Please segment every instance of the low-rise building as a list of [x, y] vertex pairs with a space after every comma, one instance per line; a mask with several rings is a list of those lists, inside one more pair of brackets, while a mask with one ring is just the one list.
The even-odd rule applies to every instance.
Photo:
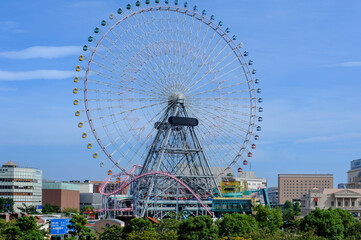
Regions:
[[86, 206], [92, 207], [95, 209], [101, 209], [102, 207], [102, 195], [99, 193], [80, 193], [80, 207], [81, 209], [85, 207]]
[[361, 188], [361, 159], [358, 159], [351, 161], [350, 171], [347, 171], [348, 179], [347, 188], [353, 188], [351, 189]]
[[235, 179], [240, 182], [246, 182], [247, 184], [247, 189], [250, 190], [257, 190], [261, 188], [267, 188], [267, 180], [264, 178], [256, 177], [254, 171], [246, 171], [239, 173], [237, 177]]
[[269, 187], [271, 188], [267, 188], [268, 197], [270, 205], [273, 206], [277, 206], [279, 204], [278, 197], [278, 187]]
[[80, 191], [79, 186], [73, 184], [61, 182], [56, 182], [44, 181], [42, 187], [43, 204], [47, 204], [46, 203], [59, 206], [61, 210], [65, 209], [66, 208], [76, 208], [79, 212], [80, 200]]
[[14, 203], [14, 211], [19, 212], [19, 207], [23, 207], [23, 205], [30, 206], [34, 206], [37, 208], [42, 205], [42, 171], [38, 169], [32, 168], [20, 167], [15, 163], [10, 161], [3, 164], [0, 168], [0, 197], [13, 199]]
[[349, 211], [355, 216], [361, 216], [361, 189], [311, 189], [308, 194], [305, 194], [301, 199], [301, 215], [306, 215], [317, 207], [321, 209], [336, 208], [341, 208]]

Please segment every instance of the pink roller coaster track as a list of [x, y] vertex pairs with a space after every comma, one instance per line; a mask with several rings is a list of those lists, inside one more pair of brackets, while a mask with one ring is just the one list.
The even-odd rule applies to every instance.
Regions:
[[[110, 193], [106, 193], [105, 194], [104, 189], [107, 184], [112, 178], [120, 176], [125, 175], [125, 173], [122, 173], [116, 174], [108, 178], [103, 184], [100, 189], [101, 194], [105, 195], [103, 196], [108, 196], [113, 195], [119, 192], [131, 184], [139, 179], [152, 175], [161, 175], [166, 176], [174, 180], [180, 184], [188, 190], [198, 201], [201, 205], [210, 215], [210, 216], [214, 217], [214, 215], [196, 194], [196, 193], [182, 181], [170, 174], [163, 172], [157, 171], [159, 172], [153, 172], [147, 173], [137, 176], [133, 179], [128, 182], [126, 181], [128, 180], [130, 175], [127, 175], [123, 182], [120, 183], [120, 187], [114, 191]], [[136, 166], [133, 166], [130, 172], [133, 170], [133, 173], [136, 167], [139, 167], [139, 165], [134, 165]], [[97, 210], [100, 212], [108, 211], [108, 209], [100, 209], [102, 210]], [[121, 209], [118, 210], [122, 211], [126, 211], [127, 210]], [[110, 211], [114, 211], [114, 208], [113, 210], [109, 209]]]

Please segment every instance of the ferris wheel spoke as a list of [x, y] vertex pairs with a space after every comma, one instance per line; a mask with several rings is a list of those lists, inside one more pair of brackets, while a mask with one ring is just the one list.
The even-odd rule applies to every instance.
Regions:
[[[156, 22], [154, 18], [153, 21], [152, 20], [154, 27], [155, 28], [159, 31], [157, 32], [161, 32], [162, 30], [158, 28], [159, 27], [155, 24], [153, 23]], [[158, 63], [158, 61], [153, 61], [158, 65], [158, 69], [161, 70], [164, 77], [166, 75], [162, 70], [162, 69]], [[162, 51], [159, 47], [157, 50], [161, 53], [162, 53]], [[160, 61], [163, 63], [165, 63], [165, 61], [163, 60]], [[135, 19], [135, 20], [139, 21], [136, 16]], [[160, 39], [157, 41], [163, 42]], [[153, 34], [153, 36], [155, 36], [158, 34]], [[165, 84], [167, 84], [167, 82], [162, 82]], [[141, 15], [143, 14], [139, 14], [143, 17], [143, 19], [145, 18]], [[167, 72], [169, 73], [169, 71], [167, 68]], [[166, 65], [165, 65], [166, 67], [168, 66]], [[141, 44], [143, 44], [142, 42]], [[155, 39], [154, 40], [155, 42]]]
[[[144, 106], [137, 108], [130, 109], [116, 113], [111, 114], [103, 116], [98, 117], [93, 119], [94, 120], [105, 119], [103, 118], [112, 117], [118, 115], [124, 114], [125, 113], [134, 112], [138, 110], [144, 109], [158, 105], [163, 104], [169, 101], [162, 101], [164, 102], [159, 102], [157, 103]], [[89, 121], [84, 121], [84, 123], [85, 123]]]
[[[113, 155], [125, 146], [134, 138], [141, 134], [149, 125], [153, 123], [153, 119], [154, 120], [162, 114], [163, 112], [160, 111], [159, 113], [155, 115], [152, 119], [136, 132], [136, 134], [131, 134], [133, 135], [126, 140], [115, 150], [110, 154]], [[120, 159], [119, 158], [118, 163], [122, 160]], [[114, 145], [115, 141], [111, 143], [112, 145], [113, 143]], [[132, 146], [134, 147], [137, 143], [136, 143]], [[124, 154], [123, 159], [125, 156]], [[131, 146], [130, 150], [132, 148]], [[117, 140], [119, 140], [118, 138]]]
[[[243, 74], [236, 75], [234, 76], [226, 79], [220, 80], [225, 76], [227, 75], [231, 72], [228, 72], [220, 76], [216, 77], [209, 81], [208, 81], [202, 85], [201, 85], [196, 88], [195, 88], [188, 92], [188, 94], [189, 94], [212, 83], [219, 81], [223, 84], [223, 83], [232, 82], [232, 80], [238, 79], [245, 75]], [[245, 81], [236, 83], [232, 85], [229, 85], [230, 87], [235, 86], [246, 84], [248, 84], [252, 81], [249, 80], [247, 80]], [[222, 88], [227, 88], [225, 87], [219, 87]], [[233, 71], [235, 70], [230, 70]]]
[[[158, 44], [154, 44], [154, 45], [160, 53], [161, 52], [163, 51], [156, 45]], [[157, 74], [158, 71], [152, 67], [152, 65], [149, 66], [153, 68], [152, 69], [153, 73]], [[167, 86], [168, 86], [168, 83], [166, 81], [162, 81], [162, 84], [163, 84]], [[153, 56], [157, 56], [157, 54], [153, 54], [149, 56], [153, 58], [155, 57]], [[155, 36], [157, 34], [151, 34], [151, 36]], [[135, 18], [139, 23], [139, 21], [136, 16]], [[144, 45], [144, 43], [142, 42], [138, 43]], [[157, 64], [159, 62], [157, 61], [153, 61]], [[159, 70], [160, 66], [160, 65], [158, 65], [157, 67]], [[162, 77], [158, 76], [160, 80], [161, 79], [162, 80]], [[156, 39], [153, 39], [153, 42], [158, 42], [154, 40]], [[142, 17], [144, 19], [143, 15], [141, 14], [140, 14]], [[142, 22], [149, 22], [146, 20], [144, 21]], [[163, 75], [164, 77], [164, 74]]]
[[[221, 60], [217, 61], [215, 65], [213, 66], [207, 71], [199, 78], [193, 82], [193, 80], [191, 80], [192, 84], [190, 84], [189, 89], [191, 88], [200, 82], [203, 78], [209, 74], [220, 64], [234, 52], [232, 51], [231, 51], [225, 55]], [[222, 51], [223, 53], [224, 48], [209, 62], [213, 63], [221, 53]]]

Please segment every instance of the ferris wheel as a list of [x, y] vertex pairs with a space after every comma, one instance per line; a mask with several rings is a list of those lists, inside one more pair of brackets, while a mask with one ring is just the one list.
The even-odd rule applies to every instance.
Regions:
[[[74, 78], [75, 86], [73, 93], [82, 96], [74, 100], [74, 105], [85, 106], [76, 110], [75, 115], [79, 118], [78, 127], [86, 130], [82, 133], [82, 137], [87, 140], [87, 147], [92, 153], [94, 159], [100, 160], [100, 166], [110, 173], [117, 169], [125, 173], [134, 165], [145, 165], [144, 161], [160, 140], [164, 141], [180, 130], [172, 125], [173, 132], [163, 140], [158, 136], [163, 122], [168, 121], [175, 109], [172, 105], [179, 103], [185, 107], [181, 117], [196, 120], [192, 128], [192, 142], [186, 141], [187, 135], [176, 137], [182, 144], [172, 146], [191, 150], [190, 146], [195, 140], [205, 155], [210, 168], [223, 169], [216, 174], [231, 168], [237, 169], [243, 164], [247, 164], [248, 157], [252, 157], [252, 150], [256, 148], [255, 140], [259, 140], [258, 131], [262, 131], [259, 125], [263, 118], [257, 115], [264, 110], [258, 106], [263, 100], [255, 95], [262, 90], [256, 86], [260, 81], [255, 77], [256, 71], [253, 67], [253, 61], [248, 59], [248, 52], [243, 49], [243, 45], [224, 23], [196, 6], [191, 6], [186, 2], [155, 0], [153, 4], [148, 0], [143, 2], [137, 1], [134, 5], [128, 4], [100, 22], [83, 47], [84, 52], [79, 58], [80, 64], [75, 68], [80, 75]], [[164, 142], [163, 149], [169, 147], [170, 143]], [[188, 164], [184, 160], [178, 167]]]

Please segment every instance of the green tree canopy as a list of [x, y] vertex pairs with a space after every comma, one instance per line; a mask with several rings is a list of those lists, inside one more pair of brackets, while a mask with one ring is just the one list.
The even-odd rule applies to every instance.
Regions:
[[256, 222], [255, 218], [249, 215], [242, 214], [236, 213], [232, 213], [234, 214], [226, 214], [221, 220], [217, 221], [217, 223], [219, 230], [219, 237], [235, 237], [244, 235], [250, 233], [254, 231], [257, 231], [258, 227], [257, 220]]
[[182, 240], [194, 240], [213, 239], [217, 239], [218, 235], [218, 228], [213, 222], [213, 221], [210, 216], [206, 215], [202, 216], [192, 217], [190, 217], [185, 220], [182, 221], [179, 227], [179, 239]]
[[161, 240], [177, 240], [178, 238], [178, 230], [180, 223], [180, 221], [176, 219], [172, 218], [168, 218], [170, 219], [166, 219], [160, 220], [159, 224], [156, 229], [156, 231], [158, 234], [158, 238]]
[[282, 213], [280, 209], [270, 209], [269, 205], [264, 206], [260, 204], [256, 206], [254, 210], [256, 211], [256, 219], [259, 224], [260, 227], [267, 232], [268, 231], [272, 233], [277, 232], [283, 224], [283, 222]]
[[23, 213], [30, 214], [36, 214], [38, 213], [36, 207], [31, 205], [27, 206], [24, 202], [22, 205], [24, 206], [22, 207], [17, 208]]
[[295, 216], [299, 216], [301, 213], [301, 209], [300, 204], [298, 201], [294, 204], [293, 208], [294, 214]]
[[4, 238], [0, 238], [3, 239], [17, 239], [24, 240], [43, 239], [47, 236], [47, 232], [45, 230], [41, 230], [40, 227], [42, 226], [38, 226], [35, 217], [31, 216], [30, 217], [26, 216], [23, 216], [16, 220], [8, 223], [6, 224], [0, 224], [2, 225], [1, 234]]
[[341, 217], [336, 210], [330, 209], [326, 210], [317, 208], [312, 211], [300, 221], [300, 229], [304, 231], [312, 231], [314, 230], [317, 235], [327, 238], [327, 239], [338, 240], [344, 239], [344, 228]]
[[14, 206], [14, 202], [13, 199], [9, 198], [6, 198], [0, 197], [0, 211], [3, 212], [12, 212], [14, 211], [13, 206]]
[[114, 224], [107, 228], [104, 228], [104, 232], [100, 233], [99, 231], [98, 235], [99, 233], [99, 240], [119, 240], [123, 239], [122, 237], [122, 233], [123, 229], [121, 226]]
[[67, 226], [70, 230], [69, 233], [73, 238], [71, 239], [87, 240], [92, 239], [96, 239], [96, 237], [94, 233], [93, 234], [93, 230], [88, 227], [86, 227], [86, 224], [88, 224], [88, 222], [84, 216], [78, 214], [74, 214], [70, 221], [71, 224]]
[[47, 203], [43, 206], [42, 213], [45, 214], [55, 213], [59, 213], [61, 212], [60, 207], [56, 205], [52, 205], [48, 203]]

